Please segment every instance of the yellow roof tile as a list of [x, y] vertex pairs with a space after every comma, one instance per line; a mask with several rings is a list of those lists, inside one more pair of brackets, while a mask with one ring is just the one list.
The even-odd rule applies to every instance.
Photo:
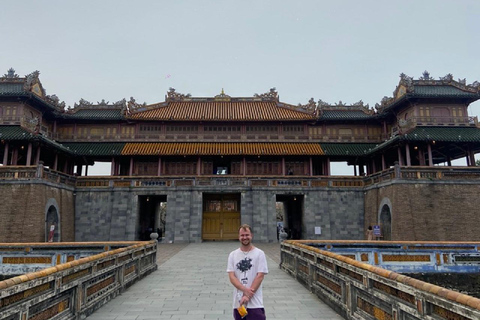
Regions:
[[146, 106], [144, 110], [141, 109], [130, 115], [129, 118], [143, 120], [169, 120], [210, 121], [258, 121], [281, 120], [312, 120], [316, 119], [315, 115], [305, 112], [299, 110], [295, 110], [293, 106], [287, 105], [283, 105], [279, 106], [276, 101], [183, 101], [171, 102], [167, 104], [158, 104], [150, 106]]
[[122, 151], [122, 155], [325, 155], [320, 145], [316, 143], [127, 143]]

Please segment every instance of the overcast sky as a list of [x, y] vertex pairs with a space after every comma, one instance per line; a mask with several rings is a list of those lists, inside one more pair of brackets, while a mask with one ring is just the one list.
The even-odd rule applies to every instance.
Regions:
[[[362, 100], [373, 108], [384, 96], [392, 96], [402, 72], [417, 79], [426, 69], [434, 79], [452, 73], [455, 79], [466, 78], [468, 84], [480, 79], [480, 0], [331, 1], [309, 0], [284, 1], [238, 0], [114, 1], [87, 0], [77, 1], [2, 0], [0, 15], [3, 29], [0, 35], [0, 71], [2, 75], [12, 66], [21, 77], [37, 69], [47, 94], [55, 94], [70, 107], [82, 98], [95, 103], [102, 100], [113, 102], [134, 97], [137, 102], [150, 104], [163, 101], [169, 86], [181, 93], [189, 93], [193, 96], [215, 96], [223, 89], [229, 96], [248, 96], [269, 91], [270, 87], [276, 87], [282, 102], [305, 105], [311, 97], [333, 104], [340, 101], [349, 104]], [[470, 115], [480, 115], [480, 103], [471, 104]]]

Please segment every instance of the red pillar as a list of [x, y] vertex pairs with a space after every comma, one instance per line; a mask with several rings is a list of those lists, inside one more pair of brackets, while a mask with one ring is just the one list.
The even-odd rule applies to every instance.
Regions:
[[3, 161], [3, 165], [6, 166], [8, 165], [8, 158], [9, 146], [8, 142], [5, 142], [4, 153]]
[[433, 166], [433, 160], [432, 151], [431, 144], [429, 144], [427, 145], [428, 155], [428, 160], [429, 166]]
[[35, 160], [35, 165], [38, 165], [40, 160], [41, 148], [42, 147], [38, 146], [37, 149]]
[[411, 162], [410, 153], [409, 145], [408, 142], [405, 146], [406, 154], [406, 163], [407, 161], [406, 165], [408, 166], [411, 166]]
[[30, 141], [28, 144], [27, 151], [26, 166], [30, 166], [31, 165], [32, 151], [32, 144]]

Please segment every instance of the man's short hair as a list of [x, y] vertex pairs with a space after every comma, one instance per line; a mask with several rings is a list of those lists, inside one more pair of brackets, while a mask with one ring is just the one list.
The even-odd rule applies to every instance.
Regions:
[[243, 224], [239, 227], [238, 231], [243, 230], [245, 231], [248, 230], [253, 234], [253, 232], [251, 228], [248, 224]]

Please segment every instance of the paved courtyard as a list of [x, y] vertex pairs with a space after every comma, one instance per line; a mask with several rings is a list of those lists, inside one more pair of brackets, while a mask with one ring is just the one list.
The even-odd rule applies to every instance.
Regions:
[[[159, 244], [157, 261], [159, 265], [158, 270], [135, 284], [88, 317], [88, 320], [105, 320], [112, 319], [125, 320], [160, 319], [183, 320], [213, 319], [224, 320], [232, 319], [232, 294], [233, 288], [228, 279], [226, 268], [228, 253], [238, 247], [238, 242], [205, 242], [200, 244]], [[344, 319], [278, 267], [280, 256], [280, 244], [255, 244], [266, 252], [269, 272], [264, 281], [264, 300], [267, 318], [271, 320], [314, 319], [326, 319], [337, 320]]]

